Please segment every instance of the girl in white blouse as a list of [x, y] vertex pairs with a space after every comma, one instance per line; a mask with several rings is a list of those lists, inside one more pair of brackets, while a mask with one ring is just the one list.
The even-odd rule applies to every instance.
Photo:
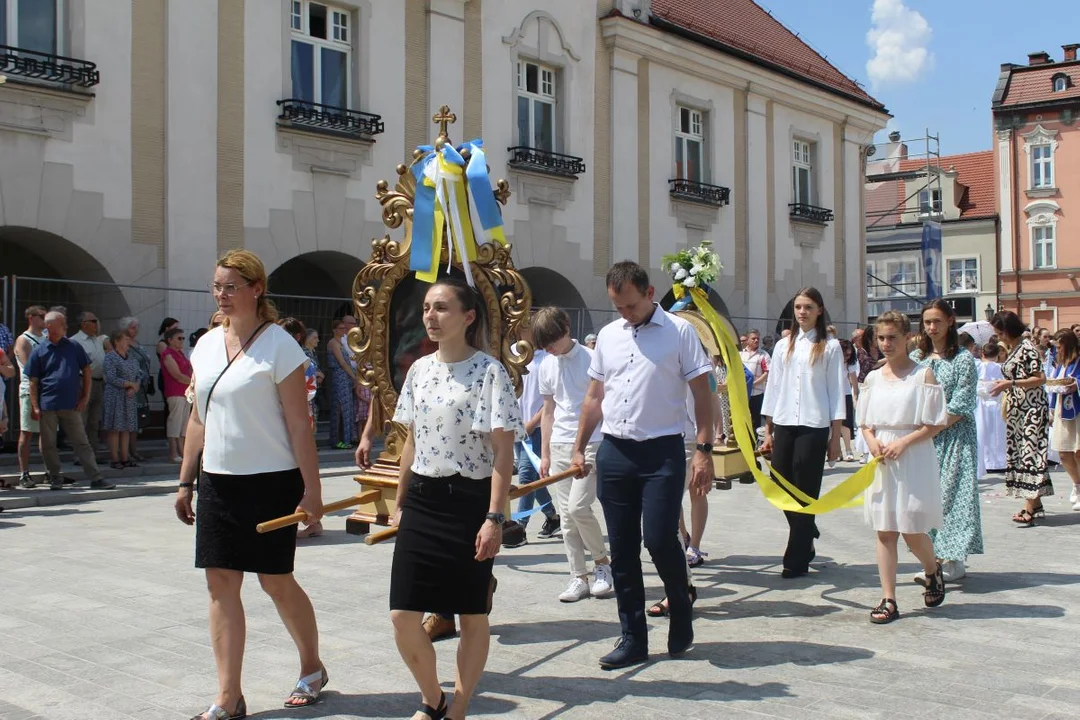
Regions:
[[[390, 605], [398, 649], [415, 678], [423, 697], [419, 713], [432, 718], [450, 717], [463, 718], [486, 663], [489, 643], [488, 611], [493, 561], [501, 546], [503, 522], [512, 470], [514, 442], [525, 434], [512, 382], [501, 362], [478, 349], [485, 335], [477, 292], [462, 282], [449, 277], [434, 284], [424, 297], [423, 320], [428, 337], [439, 346], [435, 353], [419, 358], [408, 371], [393, 418], [410, 429], [401, 454], [395, 523], [399, 526], [392, 567]], [[433, 645], [422, 625], [424, 611], [460, 616], [461, 638], [457, 659], [458, 677], [450, 706], [440, 688]]]
[[[798, 328], [776, 344], [761, 412], [766, 419], [766, 434], [761, 450], [763, 454], [771, 453], [771, 465], [781, 475], [809, 496], [817, 498], [820, 492], [826, 456], [831, 463], [839, 459], [841, 427], [846, 414], [846, 396], [843, 388], [846, 370], [839, 342], [827, 337], [824, 302], [819, 291], [810, 287], [799, 290], [793, 301], [793, 311]], [[806, 574], [815, 555], [814, 540], [820, 536], [814, 515], [785, 511], [789, 526], [789, 538], [783, 561], [782, 578], [795, 578]]]
[[875, 483], [865, 491], [864, 504], [865, 519], [877, 530], [877, 558], [883, 599], [871, 612], [870, 621], [883, 625], [899, 618], [896, 598], [897, 546], [900, 534], [923, 566], [924, 574], [915, 580], [925, 587], [924, 602], [927, 607], [936, 607], [945, 600], [945, 588], [941, 564], [936, 560], [934, 544], [928, 533], [942, 525], [943, 517], [939, 465], [933, 437], [947, 426], [948, 419], [944, 392], [929, 367], [919, 367], [907, 354], [906, 339], [910, 331], [910, 320], [898, 311], [887, 311], [877, 319], [876, 332], [878, 345], [886, 361], [885, 366], [868, 374], [858, 405], [859, 425], [872, 455], [883, 459], [875, 471]]

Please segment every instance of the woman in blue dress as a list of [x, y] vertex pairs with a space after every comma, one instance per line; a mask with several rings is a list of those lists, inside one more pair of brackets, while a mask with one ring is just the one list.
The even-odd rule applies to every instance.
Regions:
[[141, 369], [140, 362], [135, 353], [131, 352], [131, 339], [125, 331], [117, 330], [110, 335], [112, 350], [106, 355], [103, 366], [104, 384], [101, 428], [106, 431], [111, 460], [111, 468], [118, 469], [138, 466], [129, 456], [129, 435], [138, 431], [137, 399], [136, 395], [141, 383]]
[[968, 556], [984, 553], [978, 483], [978, 443], [974, 413], [977, 406], [978, 372], [974, 357], [959, 345], [955, 313], [952, 307], [941, 298], [928, 303], [922, 310], [922, 327], [912, 359], [918, 363], [929, 366], [945, 392], [948, 416], [948, 426], [934, 438], [940, 469], [944, 521], [942, 527], [930, 533], [934, 541], [936, 555], [942, 563], [944, 580], [952, 582], [966, 575], [965, 564]]

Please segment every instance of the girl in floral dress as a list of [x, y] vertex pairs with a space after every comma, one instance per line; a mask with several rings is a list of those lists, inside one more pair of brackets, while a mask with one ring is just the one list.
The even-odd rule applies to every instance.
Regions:
[[945, 393], [948, 415], [947, 427], [934, 438], [940, 468], [944, 521], [940, 528], [931, 533], [937, 556], [942, 562], [945, 581], [952, 582], [965, 576], [967, 556], [984, 552], [978, 482], [978, 439], [974, 415], [978, 399], [978, 371], [974, 357], [959, 345], [954, 309], [945, 300], [937, 299], [928, 303], [922, 310], [922, 330], [917, 339], [917, 348], [910, 357], [917, 362], [930, 367]]

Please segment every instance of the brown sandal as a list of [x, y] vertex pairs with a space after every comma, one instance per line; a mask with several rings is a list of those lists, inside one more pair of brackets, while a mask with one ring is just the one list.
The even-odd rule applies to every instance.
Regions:
[[937, 565], [935, 573], [926, 577], [926, 582], [924, 594], [924, 602], [927, 607], [936, 607], [941, 605], [944, 601], [946, 593], [942, 567], [940, 561]]
[[900, 616], [897, 605], [895, 600], [891, 598], [883, 598], [877, 607], [873, 608], [870, 613], [870, 622], [876, 624], [887, 624], [899, 619]]

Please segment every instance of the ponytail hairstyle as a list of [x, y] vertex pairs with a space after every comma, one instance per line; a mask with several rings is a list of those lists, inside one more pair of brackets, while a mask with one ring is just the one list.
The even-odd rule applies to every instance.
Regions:
[[487, 325], [485, 320], [484, 309], [479, 293], [462, 279], [450, 275], [437, 280], [431, 287], [443, 286], [452, 290], [464, 313], [475, 311], [475, 320], [466, 328], [465, 338], [468, 345], [482, 352], [487, 352]]
[[[225, 253], [217, 262], [217, 266], [234, 270], [253, 286], [261, 286], [256, 291], [256, 310], [259, 320], [266, 322], [277, 322], [279, 315], [277, 309], [267, 297], [268, 287], [268, 280], [264, 265], [257, 255], [246, 249], [233, 249]], [[228, 325], [227, 316], [222, 323]]]
[[787, 351], [787, 358], [790, 359], [793, 354], [799, 330], [798, 323], [794, 318], [794, 301], [801, 297], [809, 299], [817, 305], [821, 311], [815, 325], [817, 335], [812, 347], [810, 357], [811, 366], [819, 359], [823, 357], [828, 338], [827, 331], [827, 324], [825, 318], [825, 307], [823, 299], [819, 291], [812, 287], [805, 287], [797, 292], [792, 301], [793, 323]]
[[956, 355], [961, 348], [959, 340], [955, 311], [950, 304], [940, 297], [928, 302], [923, 308], [920, 315], [920, 332], [916, 339], [916, 348], [923, 359], [928, 358], [934, 351], [933, 343], [925, 331], [922, 319], [928, 311], [936, 309], [944, 314], [949, 321], [949, 325], [946, 335], [943, 358], [950, 360]]

